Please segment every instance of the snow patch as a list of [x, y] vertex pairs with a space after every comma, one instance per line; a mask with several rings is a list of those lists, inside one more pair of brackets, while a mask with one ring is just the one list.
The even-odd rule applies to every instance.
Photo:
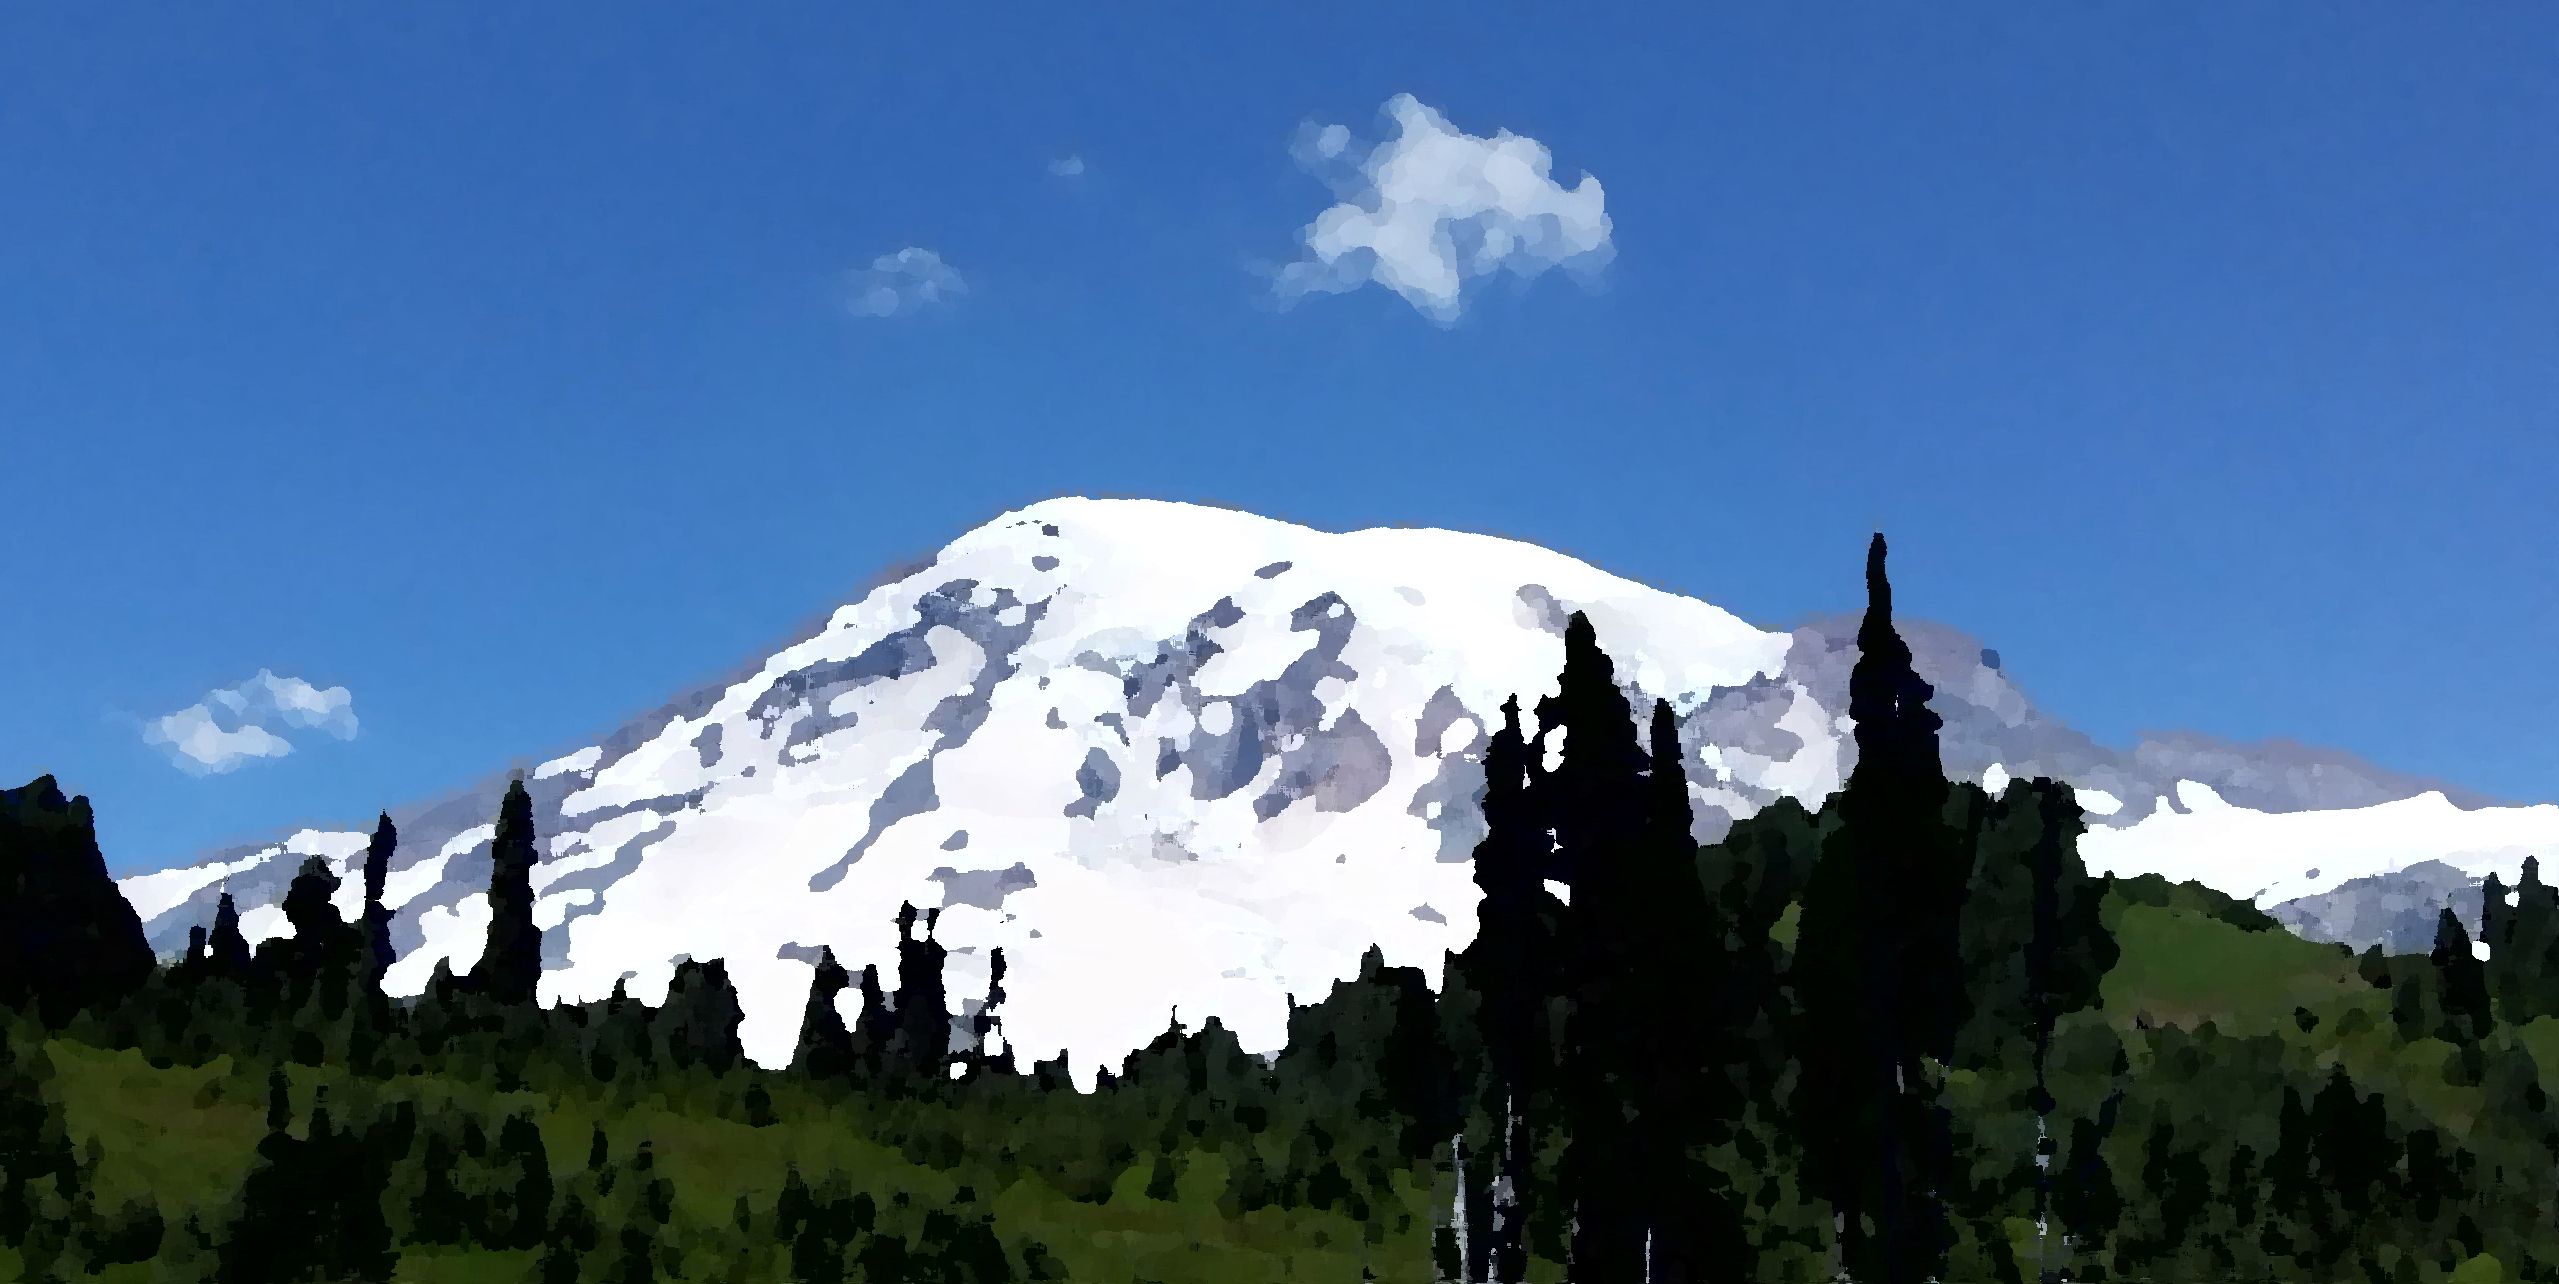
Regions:
[[2122, 875], [2159, 874], [2173, 881], [2191, 880], [2266, 905], [2330, 891], [2349, 880], [2396, 871], [2420, 860], [2440, 860], [2478, 878], [2494, 871], [2510, 882], [2518, 879], [2524, 857], [2559, 849], [2559, 805], [2463, 810], [2438, 792], [2368, 807], [2315, 812], [2267, 813], [2229, 804], [2205, 786], [2183, 781], [2178, 792], [2188, 811], [2157, 810], [2131, 826], [2093, 830], [2081, 839], [2081, 851], [2091, 870]]
[[601, 760], [603, 749], [599, 746], [593, 746], [550, 760], [538, 766], [532, 776], [537, 780], [568, 773], [584, 774], [593, 770]]

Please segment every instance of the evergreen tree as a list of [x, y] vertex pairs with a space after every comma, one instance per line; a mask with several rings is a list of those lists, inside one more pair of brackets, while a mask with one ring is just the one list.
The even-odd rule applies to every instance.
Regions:
[[934, 1088], [947, 1079], [950, 1062], [951, 1018], [944, 982], [945, 949], [932, 935], [938, 921], [939, 909], [923, 914], [924, 936], [913, 934], [918, 912], [910, 902], [902, 905], [897, 922], [899, 933], [899, 970], [888, 1056], [894, 1078], [911, 1087]]
[[314, 855], [303, 860], [281, 904], [291, 935], [265, 941], [256, 955], [260, 970], [291, 994], [300, 995], [333, 973], [358, 966], [365, 961], [361, 931], [345, 923], [334, 906], [334, 896], [342, 884], [325, 857]]
[[86, 796], [67, 798], [48, 774], [21, 788], [0, 791], [0, 1007], [35, 1011], [51, 1024], [66, 1022], [73, 1013], [133, 994], [153, 972], [155, 961], [139, 919], [110, 876], [96, 837], [93, 811]]
[[848, 986], [851, 979], [832, 953], [831, 947], [822, 947], [819, 961], [815, 967], [810, 995], [805, 1009], [798, 1046], [793, 1059], [793, 1068], [808, 1079], [830, 1081], [845, 1078], [851, 1072], [852, 1038], [836, 1005], [837, 998]]
[[2485, 970], [2460, 919], [2449, 905], [2439, 912], [2437, 934], [2431, 958], [2439, 985], [2445, 1020], [2444, 1037], [2457, 1044], [2474, 1044], [2485, 1036], [2493, 1022]]
[[1641, 1261], [1659, 1284], [1728, 1279], [1751, 1269], [1757, 1255], [1746, 1230], [1747, 1192], [1703, 1161], [1708, 1149], [1732, 1143], [1747, 1103], [1741, 1091], [1752, 1054], [1745, 1031], [1726, 1023], [1733, 1013], [1715, 999], [1731, 987], [1736, 961], [1704, 878], [1678, 725], [1670, 703], [1658, 699], [1653, 706], [1648, 749], [1649, 832], [1639, 851], [1623, 926], [1633, 969], [1627, 977], [1635, 1033], [1622, 1074], [1634, 1093], [1629, 1172], [1636, 1187], [1644, 1232]]
[[[1517, 1201], [1530, 1182], [1536, 1123], [1527, 1113], [1558, 1088], [1553, 1003], [1564, 987], [1562, 930], [1565, 906], [1545, 886], [1554, 871], [1553, 839], [1533, 790], [1538, 752], [1522, 735], [1519, 703], [1515, 696], [1503, 704], [1504, 723], [1486, 749], [1485, 835], [1474, 851], [1474, 880], [1483, 893], [1475, 941], [1451, 960], [1451, 972], [1477, 1000], [1476, 1023], [1486, 1065], [1480, 1111], [1492, 1120], [1492, 1162], [1484, 1166], [1484, 1231], [1468, 1278], [1518, 1284], [1527, 1270], [1524, 1224]], [[1476, 1198], [1461, 1187], [1461, 1204]]]
[[2519, 1027], [2540, 1016], [2559, 1015], [2559, 888], [2543, 882], [2538, 857], [2526, 856], [2514, 895], [2515, 904], [2500, 926], [2505, 942], [2492, 946], [2491, 967], [2495, 973], [2497, 1008], [2507, 1024]]
[[501, 1127], [496, 1146], [497, 1165], [504, 1180], [510, 1180], [502, 1223], [493, 1228], [498, 1246], [530, 1250], [542, 1246], [551, 1227], [551, 1208], [554, 1192], [548, 1155], [539, 1129], [530, 1114], [510, 1115]]
[[2049, 1201], [2051, 1212], [2064, 1228], [2066, 1243], [2103, 1245], [2113, 1237], [2123, 1217], [2126, 1202], [2105, 1153], [2105, 1144], [2115, 1131], [2126, 1094], [2127, 1057], [2119, 1046], [2114, 1054], [2113, 1073], [2114, 1088], [2093, 1118], [2081, 1117], [2070, 1120], [2068, 1145], [2062, 1149], [2060, 1171], [2052, 1184]]
[[258, 1161], [241, 1189], [236, 1216], [219, 1252], [217, 1278], [224, 1284], [280, 1284], [307, 1281], [389, 1284], [397, 1257], [381, 1203], [388, 1174], [387, 1157], [365, 1132], [340, 1132], [333, 1124], [324, 1098], [315, 1101], [305, 1137], [293, 1137], [271, 1108], [269, 1132], [258, 1148]]
[[389, 864], [396, 850], [397, 831], [386, 811], [381, 814], [369, 844], [363, 868], [364, 886], [364, 907], [361, 925], [375, 979], [385, 974], [396, 960], [396, 953], [390, 937], [391, 913], [383, 904]]
[[1567, 733], [1560, 764], [1537, 788], [1545, 798], [1538, 817], [1554, 828], [1554, 862], [1573, 890], [1565, 921], [1566, 1071], [1571, 1110], [1565, 1172], [1573, 1218], [1572, 1261], [1592, 1278], [1631, 1277], [1647, 1269], [1663, 1281], [1680, 1281], [1743, 1256], [1736, 1208], [1713, 1194], [1710, 1174], [1692, 1159], [1720, 1108], [1700, 1105], [1699, 1076], [1708, 1066], [1708, 1042], [1695, 1013], [1697, 997], [1720, 986], [1724, 959], [1695, 940], [1712, 908], [1703, 885], [1676, 722], [1666, 703], [1653, 709], [1651, 753], [1639, 741], [1639, 727], [1587, 616], [1576, 614], [1565, 628], [1565, 663], [1550, 725]]
[[226, 890], [219, 893], [213, 926], [208, 941], [208, 962], [210, 975], [245, 981], [252, 967], [252, 954], [239, 925], [239, 915], [233, 898]]
[[492, 875], [487, 897], [491, 915], [484, 951], [469, 976], [474, 990], [499, 1003], [522, 1008], [534, 1005], [542, 965], [540, 934], [533, 921], [534, 899], [530, 876], [538, 859], [531, 800], [520, 777], [512, 781], [501, 805], [492, 843]]
[[2048, 1074], [2059, 1016], [2096, 1005], [2100, 982], [2120, 952], [2102, 917], [2103, 887], [2089, 877], [2076, 849], [2085, 828], [2084, 813], [2071, 787], [2049, 779], [2011, 780], [1979, 826], [1971, 888], [1962, 915], [1964, 971], [1973, 1003], [1957, 1039], [1955, 1065], [1983, 1075], [2024, 1067], [2030, 1072], [2024, 1100], [2036, 1119], [2031, 1166], [2009, 1171], [2018, 1177], [2032, 1172], [2035, 1220], [2042, 1225], [2050, 1214], [2050, 1154], [2059, 1148], [2050, 1120], [2056, 1108]]
[[1941, 1272], [1952, 1234], [1943, 1195], [1951, 1183], [1951, 1142], [1943, 1110], [1931, 1101], [1928, 1062], [1951, 1058], [1964, 1004], [1958, 924], [1971, 853], [1957, 848], [1944, 826], [1947, 792], [1936, 737], [1940, 719], [1926, 706], [1933, 690], [1913, 669], [1910, 651], [1893, 629], [1883, 538], [1870, 545], [1867, 570], [1869, 599], [1849, 688], [1858, 757], [1846, 786], [1834, 802], [1843, 820], [1826, 844], [1804, 894], [1793, 971], [1801, 1014], [1796, 1045], [1802, 1069], [1795, 1114], [1810, 1182], [1836, 1209], [1844, 1269], [1863, 1284], [1916, 1284]]
[[865, 964], [859, 979], [861, 1006], [852, 1035], [854, 1063], [865, 1083], [881, 1084], [890, 1073], [891, 1044], [896, 1030], [896, 1019], [883, 993], [877, 965]]
[[1002, 1020], [999, 1010], [1006, 996], [1002, 985], [1007, 966], [1004, 951], [998, 947], [991, 950], [989, 958], [989, 985], [987, 997], [972, 1019], [974, 1042], [972, 1057], [973, 1073], [1013, 1074], [1015, 1070], [1012, 1052], [1002, 1035]]
[[702, 1068], [718, 1075], [738, 1068], [745, 1060], [739, 1033], [743, 1011], [723, 960], [700, 962], [686, 959], [676, 965], [666, 1000], [656, 1014], [653, 1043], [664, 1063], [677, 1069]]

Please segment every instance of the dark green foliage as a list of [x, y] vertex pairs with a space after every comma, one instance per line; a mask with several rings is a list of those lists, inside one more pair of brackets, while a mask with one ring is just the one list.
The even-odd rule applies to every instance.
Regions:
[[50, 1092], [53, 1064], [40, 1045], [21, 1047], [16, 1036], [0, 1033], [0, 1245], [23, 1248], [47, 1223], [60, 1221], [80, 1195], [81, 1175], [60, 1108]]
[[1989, 809], [1977, 843], [1972, 882], [1963, 911], [1961, 953], [1973, 1009], [1959, 1030], [1952, 1064], [1969, 1068], [2029, 1063], [2062, 1015], [2095, 1006], [2102, 977], [2114, 964], [2120, 949], [2102, 921], [2103, 886], [2089, 876], [2076, 848], [2085, 823], [2073, 789], [2059, 781], [2012, 781]]
[[284, 1284], [288, 1281], [360, 1281], [389, 1284], [397, 1256], [383, 1204], [389, 1165], [387, 1131], [378, 1127], [342, 1131], [334, 1125], [325, 1101], [315, 1102], [303, 1137], [273, 1125], [258, 1148], [258, 1161], [242, 1187], [236, 1211], [220, 1248], [217, 1278], [224, 1284]]
[[483, 953], [469, 976], [473, 989], [498, 1004], [516, 1006], [533, 1005], [541, 970], [541, 937], [533, 921], [534, 898], [530, 876], [538, 858], [530, 798], [520, 778], [512, 781], [501, 805], [492, 842], [492, 873], [488, 896], [491, 917]]
[[2559, 1015], [2559, 889], [2543, 882], [2538, 857], [2525, 858], [2510, 913], [2501, 914], [2491, 941], [2492, 954], [2488, 964], [2490, 981], [2497, 1008], [2506, 1023], [2520, 1026], [2542, 1016]]
[[696, 962], [689, 959], [677, 963], [666, 1000], [654, 1016], [652, 1046], [664, 1064], [679, 1071], [698, 1067], [715, 1074], [728, 1073], [743, 1064], [744, 1054], [738, 1031], [743, 1018], [740, 1003], [723, 961]]
[[86, 797], [67, 798], [49, 774], [19, 788], [0, 791], [0, 1009], [31, 1010], [57, 1026], [77, 1011], [132, 994], [153, 971], [153, 958], [139, 919], [112, 881], [96, 838], [92, 809]]
[[2473, 1044], [2485, 1036], [2494, 1021], [2485, 967], [2476, 956], [2471, 939], [2454, 910], [2448, 906], [2440, 910], [2436, 940], [2431, 954], [2446, 1022], [2441, 1036], [2457, 1044]]
[[[1419, 969], [1388, 966], [1374, 947], [1364, 954], [1356, 978], [1338, 983], [1324, 1001], [1291, 1010], [1287, 1048], [1273, 1066], [1273, 1082], [1267, 1086], [1251, 1060], [1214, 1019], [1198, 1041], [1182, 1046], [1193, 1089], [1239, 1104], [1263, 1098], [1272, 1088], [1289, 1101], [1329, 1118], [1356, 1118], [1381, 1128], [1407, 1160], [1424, 1161], [1459, 1125], [1454, 1071], [1447, 1061], [1436, 1001]], [[1131, 1080], [1145, 1072], [1134, 1059], [1128, 1069]]]
[[2282, 931], [2282, 923], [2255, 906], [2195, 882], [2173, 882], [2157, 873], [2105, 880], [2106, 894], [2123, 904], [2191, 910], [2205, 917], [2249, 931]]
[[549, 1226], [553, 1189], [549, 1159], [539, 1131], [530, 1115], [511, 1115], [500, 1130], [495, 1161], [501, 1172], [513, 1171], [512, 1187], [492, 1219], [492, 1242], [498, 1246], [530, 1249], [542, 1244]]

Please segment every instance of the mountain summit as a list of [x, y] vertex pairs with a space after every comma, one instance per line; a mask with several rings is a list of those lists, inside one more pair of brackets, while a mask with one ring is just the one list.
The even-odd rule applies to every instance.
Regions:
[[[1223, 1018], [1249, 1048], [1283, 1043], [1288, 996], [1319, 996], [1375, 943], [1389, 962], [1437, 970], [1475, 931], [1469, 855], [1481, 834], [1482, 755], [1505, 699], [1554, 689], [1567, 618], [1585, 612], [1639, 709], [1672, 703], [1701, 840], [1784, 795], [1817, 804], [1854, 765], [1847, 696], [1856, 625], [1849, 616], [1776, 632], [1522, 542], [1422, 528], [1324, 533], [1239, 512], [1168, 502], [1064, 498], [1029, 506], [975, 529], [731, 683], [703, 689], [530, 774], [544, 1001], [602, 998], [620, 981], [655, 1003], [681, 960], [723, 958], [741, 996], [747, 1052], [768, 1066], [789, 1058], [821, 948], [854, 965], [893, 958], [898, 904], [939, 905], [954, 994], [982, 993], [987, 952], [1005, 950], [1008, 1035], [1029, 1058], [1068, 1050], [1081, 1074], [1146, 1042], [1174, 1015]], [[2449, 892], [2559, 846], [2559, 806], [2503, 807], [2317, 751], [2174, 737], [2108, 750], [2039, 713], [1977, 641], [1908, 620], [1900, 628], [1934, 694], [1947, 772], [1962, 778], [2057, 777], [2078, 785], [2092, 828], [2082, 846], [2091, 869], [2197, 879], [2310, 929], [2392, 937], [2418, 900], [2427, 921]], [[396, 816], [401, 841], [384, 892], [398, 957], [385, 988], [415, 995], [441, 959], [466, 972], [483, 947], [499, 781]], [[356, 912], [369, 827], [314, 831], [121, 881], [159, 951], [174, 952], [227, 886], [251, 941], [285, 931], [279, 901], [296, 865], [316, 853], [339, 867], [341, 913]]]

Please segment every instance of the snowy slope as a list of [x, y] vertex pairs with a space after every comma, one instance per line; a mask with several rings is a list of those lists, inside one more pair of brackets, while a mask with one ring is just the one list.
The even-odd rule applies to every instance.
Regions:
[[[1162, 1030], [1169, 1013], [1222, 1016], [1250, 1048], [1281, 1044], [1288, 995], [1318, 996], [1375, 942], [1391, 961], [1431, 970], [1472, 935], [1479, 754], [1503, 698], [1552, 690], [1565, 617], [1585, 610], [1639, 698], [1668, 697], [1680, 712], [1703, 838], [1783, 794], [1818, 801], [1852, 765], [1844, 696], [1853, 620], [1773, 633], [1528, 544], [1433, 530], [1314, 531], [1232, 511], [1158, 502], [1058, 499], [997, 518], [733, 682], [705, 689], [529, 774], [545, 859], [534, 875], [547, 951], [544, 998], [599, 998], [619, 979], [654, 1003], [680, 957], [724, 957], [741, 990], [748, 1052], [767, 1065], [788, 1058], [818, 944], [850, 963], [891, 961], [898, 901], [942, 906], [955, 996], [981, 991], [985, 949], [1007, 950], [1007, 1030], [1026, 1059], [1069, 1049], [1081, 1078]], [[2180, 740], [2107, 751], [2043, 717], [1969, 638], [1921, 624], [1907, 630], [1947, 718], [1948, 767], [1969, 774], [2059, 775], [2081, 785], [2092, 812], [2091, 863], [2198, 878], [2232, 893], [2301, 895], [2428, 858], [2510, 872], [2526, 849], [2559, 850], [2559, 808], [2467, 808], [2349, 760]], [[403, 835], [386, 898], [396, 911], [394, 993], [416, 993], [441, 957], [465, 969], [481, 949], [495, 783], [396, 817]], [[253, 937], [284, 930], [274, 904], [304, 854], [358, 863], [368, 827], [313, 832], [123, 882], [158, 947], [174, 949], [227, 883]]]

